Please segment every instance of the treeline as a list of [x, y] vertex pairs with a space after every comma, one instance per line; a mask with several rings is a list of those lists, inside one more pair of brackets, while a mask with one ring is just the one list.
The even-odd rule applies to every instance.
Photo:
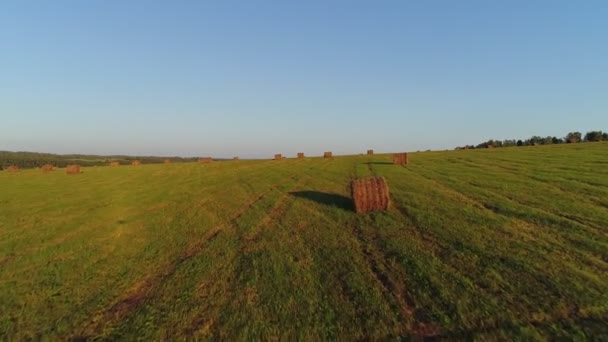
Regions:
[[483, 142], [477, 145], [467, 145], [454, 148], [457, 149], [496, 148], [500, 147], [529, 146], [559, 144], [568, 143], [591, 142], [608, 141], [608, 132], [596, 131], [590, 131], [583, 136], [581, 132], [570, 132], [565, 137], [561, 138], [553, 136], [542, 137], [538, 136], [532, 136], [531, 138], [523, 140], [517, 140], [513, 139], [509, 140], [495, 140], [491, 139], [485, 142]]
[[57, 167], [64, 167], [71, 164], [78, 164], [82, 166], [101, 166], [108, 165], [110, 161], [116, 161], [123, 165], [128, 165], [135, 160], [139, 160], [143, 164], [148, 164], [163, 163], [167, 159], [173, 162], [194, 162], [199, 158], [166, 157], [146, 156], [132, 156], [114, 155], [110, 156], [88, 155], [72, 154], [74, 155], [62, 155], [45, 153], [27, 152], [18, 152], [0, 151], [0, 169], [5, 169], [13, 164], [21, 168], [33, 168], [40, 167], [46, 164], [51, 164]]

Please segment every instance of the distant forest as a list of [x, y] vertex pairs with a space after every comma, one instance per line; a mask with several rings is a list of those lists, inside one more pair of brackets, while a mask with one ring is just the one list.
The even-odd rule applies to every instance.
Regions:
[[454, 148], [457, 150], [464, 149], [489, 148], [509, 147], [518, 146], [529, 146], [544, 145], [568, 143], [591, 142], [608, 141], [608, 134], [601, 131], [589, 131], [584, 136], [579, 132], [570, 132], [565, 137], [561, 138], [553, 136], [542, 137], [538, 136], [532, 136], [531, 138], [523, 140], [494, 140], [492, 139], [477, 145], [467, 145]]
[[45, 153], [27, 152], [16, 152], [0, 151], [0, 169], [5, 169], [13, 164], [21, 168], [35, 168], [47, 164], [51, 164], [57, 167], [64, 167], [70, 164], [78, 164], [82, 166], [96, 166], [107, 165], [112, 161], [116, 161], [122, 164], [127, 165], [135, 160], [139, 160], [143, 164], [163, 163], [167, 159], [173, 162], [192, 162], [198, 160], [198, 158], [166, 157], [148, 156], [131, 156], [117, 155], [107, 156], [74, 154], [70, 155], [62, 155]]

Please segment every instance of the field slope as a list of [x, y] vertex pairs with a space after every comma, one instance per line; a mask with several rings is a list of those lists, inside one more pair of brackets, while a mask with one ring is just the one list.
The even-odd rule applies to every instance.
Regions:
[[[579, 144], [463, 151], [412, 153], [408, 167], [393, 166], [388, 155], [255, 161], [238, 161], [87, 168], [79, 175], [28, 170], [17, 173], [0, 172], [0, 337], [11, 340], [88, 338], [136, 340], [187, 339], [349, 339], [403, 337], [569, 339], [608, 338], [608, 143]], [[392, 205], [388, 213], [354, 214], [347, 187], [352, 177], [383, 175], [390, 185]]]

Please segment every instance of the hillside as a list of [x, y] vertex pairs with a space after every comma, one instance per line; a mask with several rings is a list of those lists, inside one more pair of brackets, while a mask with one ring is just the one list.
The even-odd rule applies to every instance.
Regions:
[[[608, 337], [608, 142], [512, 148], [411, 153], [408, 167], [393, 166], [388, 155], [253, 161], [226, 161], [207, 164], [185, 163], [111, 167], [85, 167], [80, 175], [66, 175], [62, 170], [46, 173], [34, 169], [13, 173], [0, 171], [0, 335], [7, 339], [71, 338], [134, 339], [152, 340], [214, 337], [226, 340], [277, 339], [380, 339], [403, 336], [420, 337], [527, 339]], [[390, 188], [392, 207], [385, 213], [355, 214], [350, 199], [349, 180], [370, 175], [385, 176]]]

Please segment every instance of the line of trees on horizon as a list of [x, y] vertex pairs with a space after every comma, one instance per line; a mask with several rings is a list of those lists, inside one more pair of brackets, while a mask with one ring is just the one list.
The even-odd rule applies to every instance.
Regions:
[[561, 138], [554, 136], [540, 137], [542, 136], [532, 136], [531, 138], [523, 140], [508, 139], [504, 140], [497, 140], [491, 139], [476, 145], [468, 145], [456, 147], [455, 150], [468, 149], [491, 148], [525, 146], [547, 145], [556, 144], [570, 143], [591, 142], [608, 141], [608, 132], [596, 131], [589, 131], [583, 136], [581, 132], [569, 132], [565, 137]]
[[0, 170], [4, 169], [10, 166], [15, 165], [21, 168], [33, 168], [40, 167], [46, 164], [50, 164], [56, 167], [64, 167], [70, 164], [78, 164], [82, 166], [99, 166], [108, 165], [110, 161], [116, 161], [123, 165], [129, 165], [133, 160], [138, 160], [145, 164], [163, 163], [166, 158], [173, 162], [194, 162], [199, 158], [168, 157], [150, 156], [126, 156], [120, 155], [110, 156], [88, 155], [61, 155], [48, 153], [26, 152], [20, 152], [0, 151]]

